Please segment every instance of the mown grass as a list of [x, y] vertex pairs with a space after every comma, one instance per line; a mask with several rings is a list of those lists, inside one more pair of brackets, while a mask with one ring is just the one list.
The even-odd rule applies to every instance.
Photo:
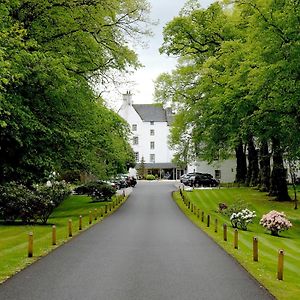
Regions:
[[[58, 208], [56, 208], [50, 217], [46, 225], [39, 224], [29, 225], [16, 224], [12, 225], [0, 224], [0, 283], [4, 281], [33, 262], [69, 240], [68, 233], [68, 220], [72, 219], [73, 236], [76, 236], [79, 232], [79, 216], [82, 215], [82, 231], [88, 229], [91, 225], [89, 225], [89, 211], [95, 212], [95, 208], [99, 213], [99, 209], [110, 202], [101, 203], [91, 202], [91, 198], [86, 196], [78, 196], [72, 195], [65, 200]], [[28, 244], [28, 236], [29, 232], [33, 232], [34, 236], [34, 249], [33, 258], [27, 258]], [[57, 238], [57, 245], [52, 247], [52, 226], [56, 224]], [[93, 219], [93, 224], [102, 220], [98, 215], [97, 221]], [[108, 212], [108, 215], [112, 212]]]
[[[223, 248], [234, 257], [260, 282], [278, 299], [284, 299], [295, 300], [300, 298], [300, 283], [299, 279], [300, 261], [300, 211], [294, 209], [294, 203], [289, 203], [270, 201], [270, 198], [265, 194], [249, 188], [224, 188], [220, 189], [195, 190], [192, 192], [184, 192], [185, 196], [202, 211], [206, 212], [204, 222], [194, 214], [190, 212], [182, 201], [178, 192], [174, 193], [174, 199], [187, 216], [198, 226], [210, 236]], [[229, 206], [239, 200], [244, 201], [250, 210], [255, 210], [257, 215], [253, 223], [248, 226], [248, 231], [243, 231], [239, 230], [239, 247], [236, 251], [233, 246], [233, 230], [228, 217], [218, 212], [218, 204], [222, 202]], [[260, 217], [271, 210], [284, 211], [291, 222], [293, 226], [290, 230], [280, 233], [280, 237], [271, 236], [259, 223]], [[285, 254], [284, 261], [284, 281], [277, 280], [278, 249], [283, 249]], [[252, 255], [252, 243], [253, 237], [257, 237], [259, 242], [259, 262], [253, 262]], [[222, 226], [225, 222], [228, 226], [228, 241], [223, 241], [223, 231]], [[214, 220], [218, 218], [218, 233], [214, 232]], [[211, 224], [209, 228], [207, 226], [207, 217], [208, 213], [211, 217]]]

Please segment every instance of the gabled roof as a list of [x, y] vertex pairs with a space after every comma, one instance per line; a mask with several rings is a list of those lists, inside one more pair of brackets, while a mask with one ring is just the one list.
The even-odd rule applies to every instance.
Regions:
[[132, 104], [133, 107], [139, 115], [144, 122], [148, 122], [152, 121], [157, 122], [166, 122], [170, 124], [172, 116], [171, 112], [169, 110], [165, 110], [162, 106], [155, 104]]

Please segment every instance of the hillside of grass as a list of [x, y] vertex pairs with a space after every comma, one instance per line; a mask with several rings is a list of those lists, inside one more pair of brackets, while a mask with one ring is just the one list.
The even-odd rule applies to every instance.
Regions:
[[[14, 224], [10, 225], [4, 224], [0, 224], [0, 282], [4, 281], [11, 276], [33, 262], [69, 240], [68, 233], [68, 220], [72, 218], [73, 237], [79, 233], [79, 216], [82, 215], [82, 232], [91, 226], [89, 223], [89, 212], [92, 211], [93, 215], [92, 225], [104, 219], [99, 216], [100, 209], [107, 205], [113, 204], [110, 202], [91, 202], [91, 198], [87, 196], [72, 195], [65, 200], [60, 206], [56, 208], [50, 217], [46, 225], [38, 224], [30, 225]], [[27, 258], [28, 240], [28, 236], [29, 232], [33, 232], [34, 237], [33, 258]], [[52, 226], [56, 224], [57, 238], [57, 244], [52, 247]], [[95, 221], [95, 209], [97, 209], [98, 217]], [[113, 212], [114, 208], [112, 211], [107, 213], [106, 216]], [[113, 198], [114, 202], [117, 199]]]
[[[265, 194], [249, 188], [222, 188], [220, 189], [211, 189], [195, 190], [191, 192], [184, 192], [184, 196], [186, 197], [198, 208], [205, 213], [205, 217], [204, 222], [193, 213], [186, 207], [181, 198], [179, 192], [174, 193], [174, 199], [186, 215], [198, 226], [210, 236], [222, 247], [233, 256], [260, 282], [275, 296], [279, 299], [299, 300], [300, 290], [299, 272], [300, 266], [300, 210], [294, 210], [294, 202], [279, 202], [271, 201], [269, 197]], [[248, 208], [256, 211], [257, 216], [252, 224], [248, 225], [248, 231], [239, 230], [239, 248], [234, 250], [233, 243], [233, 229], [230, 223], [229, 217], [219, 212], [218, 207], [218, 203], [224, 203], [229, 207], [237, 202], [242, 202]], [[272, 236], [258, 223], [262, 216], [272, 210], [283, 211], [294, 226], [288, 231], [281, 232], [279, 237]], [[284, 261], [284, 277], [282, 281], [277, 280], [277, 271], [278, 253], [279, 249], [283, 249], [285, 254]], [[252, 243], [253, 237], [257, 237], [259, 242], [259, 262], [253, 262], [252, 255]], [[228, 226], [228, 241], [223, 241], [223, 233], [222, 226], [225, 222]], [[214, 225], [215, 219], [218, 219], [218, 232], [214, 233]], [[207, 226], [207, 215], [209, 214], [211, 218], [211, 224], [209, 228]]]

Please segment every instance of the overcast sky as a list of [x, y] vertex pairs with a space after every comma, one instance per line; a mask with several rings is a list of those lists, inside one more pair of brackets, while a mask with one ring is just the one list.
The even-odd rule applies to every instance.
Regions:
[[[175, 66], [177, 61], [173, 58], [170, 58], [165, 55], [160, 55], [159, 50], [162, 44], [163, 38], [162, 36], [163, 28], [167, 22], [171, 21], [176, 16], [178, 16], [180, 9], [184, 6], [185, 0], [148, 0], [151, 5], [151, 20], [158, 21], [158, 25], [153, 26], [152, 30], [154, 34], [153, 36], [148, 38], [148, 46], [145, 50], [141, 47], [136, 49], [140, 60], [144, 67], [134, 73], [133, 78], [135, 82], [135, 86], [130, 88], [133, 95], [133, 103], [152, 103], [153, 101], [154, 86], [153, 82], [161, 73], [171, 71]], [[199, 0], [203, 9], [216, 0]], [[114, 104], [120, 107], [121, 103], [121, 99]], [[126, 93], [126, 85], [120, 91]]]

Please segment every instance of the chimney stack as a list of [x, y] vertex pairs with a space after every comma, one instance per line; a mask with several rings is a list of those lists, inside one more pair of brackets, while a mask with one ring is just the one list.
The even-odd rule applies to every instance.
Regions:
[[123, 94], [123, 103], [128, 105], [132, 105], [132, 95], [130, 91], [127, 91], [126, 94]]

